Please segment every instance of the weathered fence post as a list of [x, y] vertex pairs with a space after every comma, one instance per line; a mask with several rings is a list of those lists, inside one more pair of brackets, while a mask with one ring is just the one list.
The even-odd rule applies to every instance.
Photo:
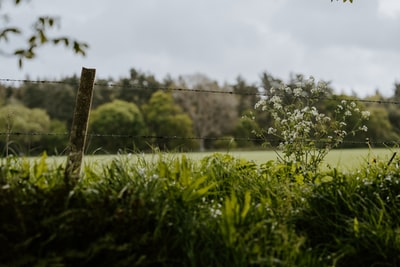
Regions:
[[92, 69], [82, 68], [80, 83], [77, 94], [75, 107], [67, 152], [67, 160], [64, 177], [64, 181], [67, 188], [71, 188], [76, 185], [79, 179], [86, 139], [89, 116], [92, 100], [96, 69]]

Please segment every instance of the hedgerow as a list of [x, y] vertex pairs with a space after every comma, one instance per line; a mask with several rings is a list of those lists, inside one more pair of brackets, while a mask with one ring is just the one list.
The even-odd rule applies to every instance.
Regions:
[[19, 158], [1, 158], [0, 180], [0, 266], [398, 266], [400, 262], [400, 228], [398, 218], [400, 214], [400, 175], [397, 157], [390, 162], [374, 162], [352, 172], [343, 172], [335, 168], [313, 173], [306, 179], [300, 179], [295, 166], [274, 162], [259, 164], [225, 154], [216, 154], [204, 158], [200, 161], [193, 161], [183, 156], [177, 157], [167, 154], [158, 154], [151, 161], [138, 156], [122, 156], [103, 166], [87, 165], [81, 180], [73, 190], [66, 190], [63, 181], [63, 165], [50, 165], [44, 158], [33, 162]]

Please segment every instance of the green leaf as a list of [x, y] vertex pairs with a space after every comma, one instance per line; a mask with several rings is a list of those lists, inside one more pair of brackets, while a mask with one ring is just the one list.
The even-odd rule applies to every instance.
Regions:
[[33, 45], [34, 43], [35, 45], [36, 40], [36, 36], [32, 36], [29, 40], [29, 44]]
[[216, 185], [215, 183], [211, 183], [208, 185], [203, 187], [199, 187], [207, 180], [208, 176], [204, 176], [197, 179], [187, 187], [184, 191], [182, 195], [183, 200], [186, 201], [192, 201], [201, 198], [211, 189]]
[[48, 153], [44, 152], [39, 161], [40, 162], [35, 162], [33, 170], [34, 172], [34, 178], [38, 179], [42, 177], [44, 173], [48, 171], [48, 167], [46, 162], [47, 158], [47, 154]]
[[21, 49], [17, 50], [14, 52], [14, 55], [21, 55], [25, 54], [25, 50]]
[[43, 17], [39, 17], [38, 20], [38, 21], [40, 25], [44, 25], [45, 24], [45, 20], [47, 20]]
[[8, 36], [7, 38], [8, 33], [21, 34], [21, 31], [19, 29], [15, 28], [9, 28], [2, 30], [0, 33], [0, 39], [2, 39], [2, 38], [6, 41], [8, 41]]
[[25, 58], [30, 59], [34, 58], [35, 56], [35, 52], [33, 51], [36, 46], [32, 46], [29, 48], [30, 49], [26, 51], [24, 55]]
[[245, 196], [244, 203], [241, 214], [241, 220], [244, 221], [245, 217], [246, 217], [248, 212], [250, 209], [251, 199], [251, 195], [249, 191], [246, 191]]
[[39, 30], [38, 32], [40, 39], [41, 44], [43, 44], [47, 42], [48, 40], [43, 30]]
[[353, 227], [354, 233], [357, 238], [359, 238], [360, 234], [359, 227], [359, 222], [357, 218], [358, 217], [354, 217], [353, 223]]
[[54, 18], [49, 17], [48, 19], [48, 23], [51, 28], [53, 26], [55, 21]]

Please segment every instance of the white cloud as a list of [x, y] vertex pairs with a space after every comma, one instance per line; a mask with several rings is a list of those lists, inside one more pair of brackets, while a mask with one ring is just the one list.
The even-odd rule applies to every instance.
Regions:
[[[276, 0], [272, 1], [258, 0], [247, 1], [237, 0], [130, 0], [84, 0], [42, 0], [33, 1], [17, 11], [13, 21], [27, 24], [38, 14], [55, 14], [61, 17], [60, 33], [75, 37], [90, 44], [87, 58], [81, 58], [62, 48], [49, 46], [40, 50], [38, 59], [27, 63], [23, 70], [19, 70], [15, 59], [1, 58], [0, 77], [11, 78], [23, 78], [27, 73], [32, 78], [56, 78], [79, 73], [81, 66], [95, 67], [100, 78], [127, 76], [131, 67], [153, 73], [160, 79], [170, 73], [173, 77], [200, 72], [219, 81], [232, 82], [239, 74], [250, 82], [259, 82], [259, 75], [264, 71], [286, 80], [292, 72], [332, 81], [337, 90], [355, 90], [361, 95], [372, 94], [377, 87], [389, 96], [395, 80], [400, 81], [400, 21], [400, 0], [358, 0], [351, 4], [340, 1], [318, 0]], [[5, 43], [0, 43], [2, 50]]]
[[[309, 63], [305, 69], [306, 72], [320, 78], [332, 81], [332, 84], [337, 91], [342, 91], [349, 94], [353, 91], [362, 97], [374, 94], [377, 89], [384, 95], [389, 97], [393, 92], [393, 84], [396, 79], [393, 78], [400, 69], [398, 65], [398, 60], [400, 60], [400, 54], [388, 51], [376, 51], [369, 49], [360, 48], [355, 46], [330, 46], [322, 49], [316, 52], [314, 57], [310, 58]], [[321, 65], [321, 59], [326, 63]]]
[[399, 19], [400, 17], [400, 1], [398, 0], [379, 0], [378, 3], [378, 10], [379, 14], [383, 17], [386, 17], [392, 19]]

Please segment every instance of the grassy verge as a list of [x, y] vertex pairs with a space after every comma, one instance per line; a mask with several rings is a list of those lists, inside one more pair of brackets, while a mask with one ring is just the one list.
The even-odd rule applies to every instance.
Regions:
[[388, 161], [377, 159], [352, 172], [342, 172], [334, 166], [315, 174], [297, 172], [296, 167], [276, 164], [271, 161], [259, 164], [225, 154], [215, 154], [204, 157], [200, 160], [193, 160], [185, 155], [160, 154], [151, 159], [134, 155], [116, 157], [104, 165], [86, 164], [83, 178], [75, 189], [67, 192], [63, 186], [63, 166], [49, 163], [44, 159], [32, 161], [15, 158], [1, 159], [0, 178], [0, 266], [398, 266], [400, 262], [400, 181], [399, 162], [396, 157], [388, 166]]
[[[375, 149], [335, 149], [330, 151], [321, 166], [326, 170], [330, 168], [338, 168], [347, 171], [353, 171], [358, 168], [363, 166], [367, 162], [372, 162], [373, 160], [388, 161], [394, 152], [399, 150], [392, 150], [380, 148]], [[232, 151], [225, 153], [236, 158], [241, 158], [249, 161], [253, 161], [258, 164], [262, 164], [271, 160], [277, 160], [277, 153], [273, 151], [257, 150], [255, 151]], [[86, 155], [84, 159], [86, 165], [96, 168], [101, 168], [111, 163], [115, 159], [127, 156], [128, 155]], [[199, 161], [205, 157], [213, 155], [215, 152], [194, 152], [190, 153], [169, 153], [167, 154], [169, 158], [179, 158], [184, 155], [191, 160], [195, 161]], [[149, 153], [145, 154], [131, 154], [129, 159], [132, 164], [139, 160], [145, 159], [148, 162], [155, 160], [159, 156], [156, 154]], [[48, 164], [53, 165], [60, 165], [65, 164], [66, 157], [60, 156], [47, 157]], [[28, 160], [33, 161], [38, 160], [38, 157], [33, 157]]]

